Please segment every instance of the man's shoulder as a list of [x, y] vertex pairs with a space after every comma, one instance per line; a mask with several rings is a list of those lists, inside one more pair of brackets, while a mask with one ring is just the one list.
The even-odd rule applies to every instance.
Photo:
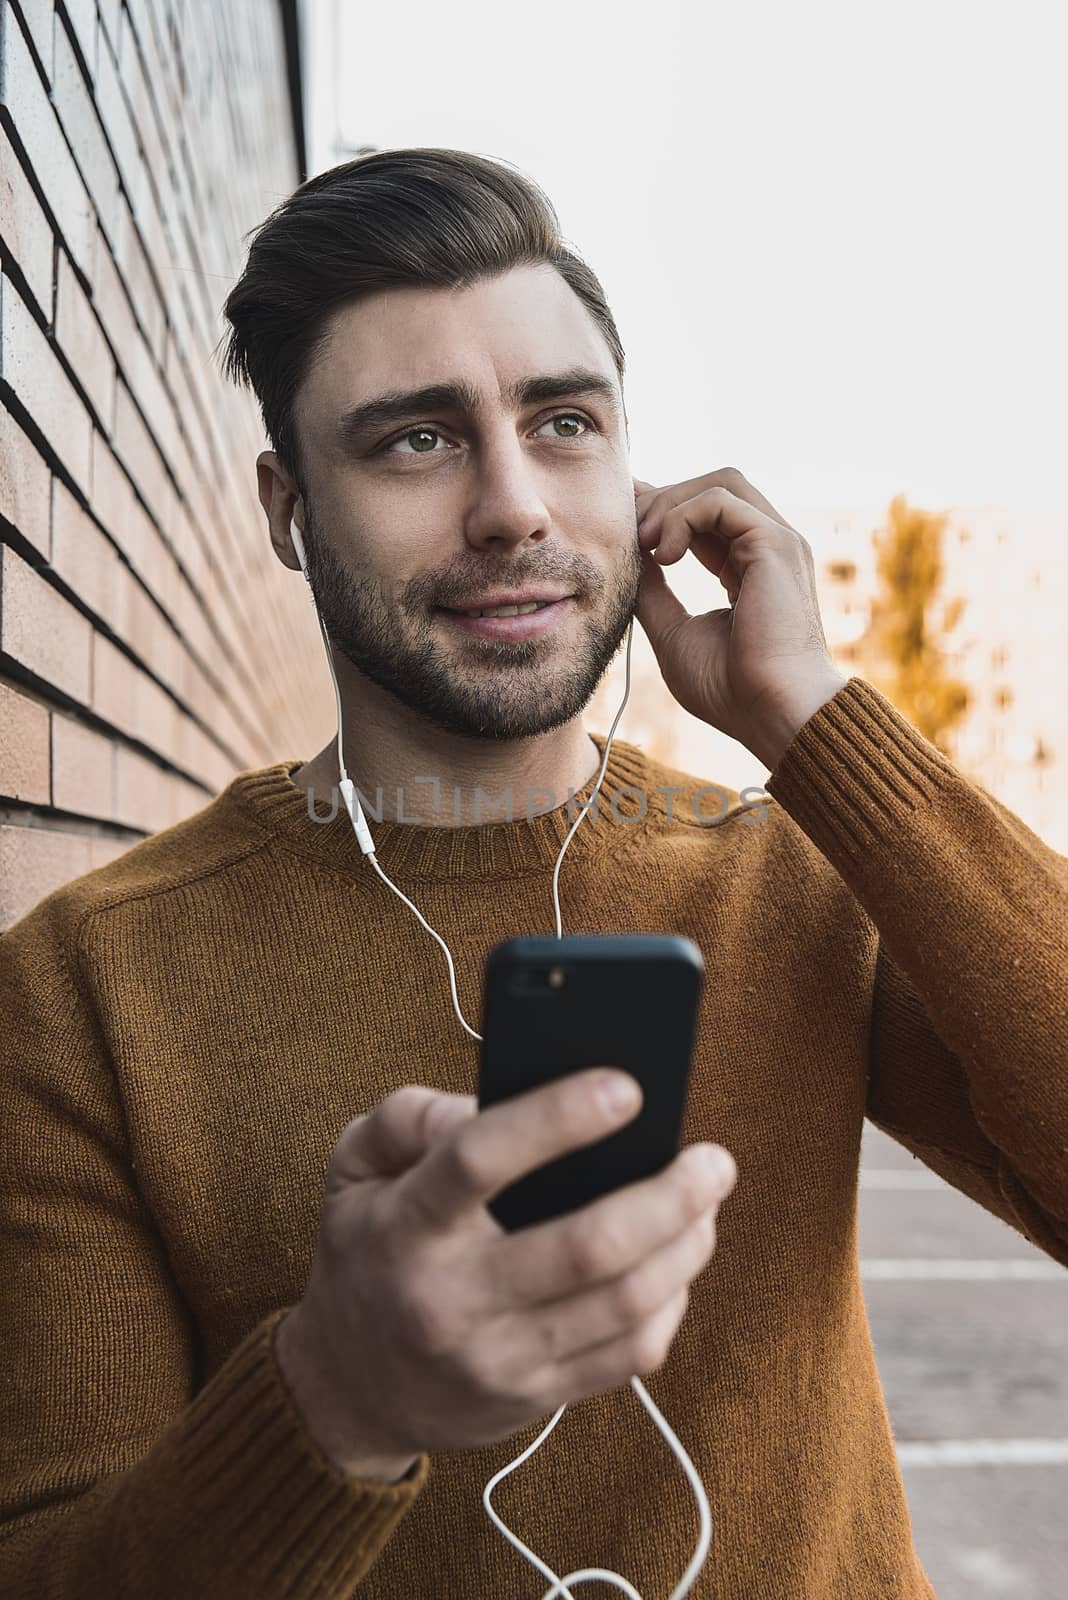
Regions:
[[618, 820], [644, 821], [643, 846], [674, 856], [680, 849], [694, 860], [737, 861], [742, 855], [763, 879], [776, 878], [782, 884], [812, 885], [816, 878], [840, 888], [840, 880], [820, 850], [758, 778], [740, 788], [695, 767], [678, 767], [636, 744], [623, 743], [616, 772], [623, 774], [603, 800]]
[[648, 818], [657, 828], [673, 826], [701, 835], [718, 828], [751, 828], [768, 820], [771, 814], [781, 810], [757, 779], [740, 790], [706, 772], [676, 766], [638, 745], [618, 740], [612, 749], [619, 752], [613, 764], [615, 782], [606, 785], [603, 801], [618, 818]]

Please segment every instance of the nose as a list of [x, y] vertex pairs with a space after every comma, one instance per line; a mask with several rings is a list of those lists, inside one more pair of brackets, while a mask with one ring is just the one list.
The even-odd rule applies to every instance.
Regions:
[[548, 538], [551, 528], [551, 518], [540, 488], [538, 469], [524, 452], [522, 441], [516, 437], [513, 425], [509, 425], [484, 444], [479, 453], [477, 469], [471, 478], [471, 498], [465, 517], [465, 539], [472, 548], [503, 553], [527, 543], [536, 544]]

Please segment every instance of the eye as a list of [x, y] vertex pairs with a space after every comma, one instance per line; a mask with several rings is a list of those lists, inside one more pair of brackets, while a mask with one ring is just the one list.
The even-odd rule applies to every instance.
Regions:
[[427, 449], [425, 442], [431, 438], [435, 439], [440, 438], [440, 430], [429, 426], [419, 426], [408, 430], [402, 435], [380, 447], [382, 454], [394, 453], [398, 445], [414, 440], [420, 442], [409, 451], [400, 451], [396, 453], [405, 454], [427, 455], [437, 453], [432, 446]]
[[562, 440], [579, 439], [585, 437], [587, 433], [593, 431], [593, 426], [587, 418], [581, 414], [564, 412], [553, 415], [540, 425], [539, 432], [545, 427], [560, 422], [578, 422], [582, 424], [585, 432], [581, 434], [555, 434], [556, 438]]
[[[431, 425], [421, 425], [407, 430], [396, 438], [383, 444], [376, 453], [384, 455], [394, 454], [427, 456], [440, 453], [431, 442], [442, 438], [441, 430]], [[553, 423], [581, 423], [584, 433], [555, 433], [555, 439], [562, 442], [585, 438], [587, 434], [596, 431], [589, 419], [580, 413], [556, 413], [539, 425], [538, 432]], [[411, 449], [400, 449], [397, 447], [411, 443]]]

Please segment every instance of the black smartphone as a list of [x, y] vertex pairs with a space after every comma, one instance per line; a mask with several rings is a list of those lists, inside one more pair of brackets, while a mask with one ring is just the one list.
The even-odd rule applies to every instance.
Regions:
[[604, 1193], [659, 1172], [677, 1155], [704, 967], [700, 949], [687, 937], [661, 934], [524, 936], [493, 947], [486, 962], [478, 1103], [483, 1109], [577, 1070], [598, 1065], [618, 1067], [634, 1076], [643, 1087], [643, 1105], [635, 1119], [605, 1138], [556, 1159], [513, 1183], [490, 1200], [487, 1208], [503, 1227], [513, 1230], [578, 1209]]

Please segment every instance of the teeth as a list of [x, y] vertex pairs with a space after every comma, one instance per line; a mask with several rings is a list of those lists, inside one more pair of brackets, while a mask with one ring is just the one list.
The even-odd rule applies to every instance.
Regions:
[[529, 614], [543, 607], [551, 602], [531, 602], [519, 606], [509, 605], [463, 612], [462, 614], [471, 617], [503, 617]]

